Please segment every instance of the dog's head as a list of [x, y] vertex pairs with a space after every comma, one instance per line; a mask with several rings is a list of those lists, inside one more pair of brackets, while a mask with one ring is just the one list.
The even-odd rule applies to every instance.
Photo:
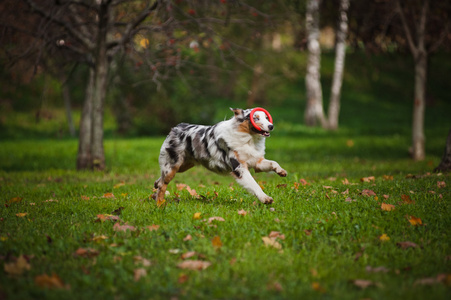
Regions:
[[[264, 110], [257, 110], [252, 114], [253, 122], [251, 122], [251, 112], [255, 109], [247, 109], [245, 110], [237, 108], [230, 108], [234, 113], [234, 118], [239, 124], [238, 130], [244, 132], [251, 134], [260, 135], [264, 137], [270, 137], [270, 131], [274, 130], [274, 126], [270, 120], [269, 112], [267, 115]], [[252, 124], [254, 122], [255, 126]]]

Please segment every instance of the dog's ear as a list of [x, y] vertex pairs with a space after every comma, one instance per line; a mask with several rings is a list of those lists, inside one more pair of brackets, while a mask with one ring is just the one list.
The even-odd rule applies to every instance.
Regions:
[[243, 112], [243, 110], [239, 108], [230, 108], [231, 111], [233, 111], [236, 118], [240, 118], [240, 119], [244, 117]]

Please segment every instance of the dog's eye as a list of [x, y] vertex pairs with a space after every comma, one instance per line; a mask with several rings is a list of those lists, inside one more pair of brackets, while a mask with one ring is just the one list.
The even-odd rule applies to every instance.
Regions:
[[266, 116], [266, 120], [268, 120], [269, 122], [269, 117]]

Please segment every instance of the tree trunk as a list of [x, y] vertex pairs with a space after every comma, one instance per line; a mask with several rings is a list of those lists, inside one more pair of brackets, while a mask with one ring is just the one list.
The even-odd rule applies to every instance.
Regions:
[[320, 80], [321, 50], [319, 42], [320, 29], [319, 26], [319, 10], [320, 0], [308, 0], [307, 4], [306, 17], [307, 44], [308, 50], [308, 55], [306, 77], [305, 81], [306, 85], [306, 91], [307, 97], [306, 108], [304, 116], [304, 121], [307, 126], [315, 126], [318, 120], [320, 121], [322, 126], [326, 128], [326, 120], [324, 115], [322, 95], [322, 89]]
[[445, 148], [444, 154], [439, 165], [434, 169], [434, 172], [447, 172], [451, 171], [451, 128], [450, 131], [449, 131], [446, 143]]
[[77, 158], [77, 169], [79, 170], [92, 168], [91, 151], [92, 117], [92, 106], [94, 79], [94, 70], [90, 67], [89, 72], [88, 81], [86, 85], [85, 95], [85, 99], [81, 116], [79, 132], [79, 144]]
[[348, 20], [347, 13], [349, 6], [349, 0], [340, 0], [339, 19], [339, 23], [337, 32], [337, 36], [335, 62], [330, 102], [329, 101], [328, 118], [329, 123], [328, 125], [329, 129], [336, 130], [338, 129], [338, 125], [340, 106], [340, 97], [343, 78], [343, 74], [345, 62], [346, 48], [346, 39], [348, 28]]
[[316, 126], [317, 120], [321, 120], [321, 125], [325, 125], [326, 121], [324, 116], [323, 101], [323, 95], [320, 78], [321, 58], [321, 48], [319, 42], [319, 10], [320, 0], [307, 0], [307, 10], [305, 18], [306, 23], [308, 56], [307, 61], [307, 71], [305, 77], [305, 85], [307, 93], [307, 101], [304, 116], [304, 121], [307, 126]]
[[80, 129], [79, 151], [77, 161], [77, 169], [86, 169], [103, 170], [105, 167], [105, 161], [103, 143], [103, 122], [104, 104], [106, 93], [109, 63], [107, 52], [107, 32], [109, 20], [109, 9], [110, 3], [103, 1], [100, 5], [98, 15], [98, 31], [97, 40], [94, 58], [94, 70], [90, 71], [90, 78], [88, 82]]
[[421, 51], [415, 58], [415, 82], [414, 103], [413, 112], [412, 135], [412, 158], [417, 161], [425, 159], [425, 144], [424, 125], [425, 103], [426, 80], [427, 76], [427, 55], [426, 51]]

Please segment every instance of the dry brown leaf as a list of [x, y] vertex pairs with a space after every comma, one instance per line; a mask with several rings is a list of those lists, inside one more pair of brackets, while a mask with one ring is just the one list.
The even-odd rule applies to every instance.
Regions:
[[401, 199], [404, 201], [401, 203], [407, 204], [411, 204], [415, 202], [413, 201], [412, 201], [409, 195], [407, 195], [403, 194], [402, 196], [401, 194]]
[[238, 211], [238, 214], [243, 216], [247, 215], [247, 212], [243, 209], [242, 209]]
[[11, 198], [8, 202], [8, 204], [17, 203], [19, 202], [24, 198], [20, 197], [15, 197]]
[[4, 266], [4, 270], [7, 274], [16, 276], [21, 275], [26, 271], [30, 270], [31, 266], [23, 255], [20, 255], [15, 262], [5, 263]]
[[389, 269], [383, 266], [372, 268], [374, 267], [368, 266], [367, 265], [366, 270], [367, 272], [372, 273], [385, 273], [389, 272]]
[[189, 233], [183, 240], [183, 241], [187, 241], [192, 240], [192, 237]]
[[142, 257], [143, 256], [134, 256], [133, 259], [135, 262], [135, 264], [140, 264], [145, 267], [148, 267], [152, 265], [151, 261], [147, 259]]
[[391, 211], [395, 209], [395, 206], [390, 204], [382, 203], [381, 205], [381, 209], [385, 211]]
[[412, 216], [410, 216], [408, 220], [409, 220], [410, 224], [413, 226], [421, 226], [422, 224], [422, 220], [419, 218]]
[[90, 248], [83, 248], [79, 247], [74, 253], [74, 256], [86, 257], [91, 258], [99, 255], [99, 253], [96, 249]]
[[112, 193], [106, 193], [101, 197], [106, 198], [115, 198], [114, 194]]
[[269, 237], [266, 236], [262, 237], [262, 239], [266, 247], [267, 246], [268, 247], [269, 246], [277, 249], [280, 250], [282, 249], [282, 245], [273, 239]]
[[134, 231], [137, 229], [133, 226], [127, 224], [121, 225], [120, 225], [118, 221], [117, 223], [114, 224], [113, 229], [115, 231], [121, 231], [126, 232], [127, 230]]
[[160, 225], [156, 225], [155, 224], [145, 227], [150, 231], [157, 231], [159, 229]]
[[219, 221], [224, 222], [225, 220], [224, 218], [215, 216], [216, 217], [211, 217], [208, 219], [208, 223], [210, 223], [214, 221]]
[[146, 269], [142, 268], [139, 268], [134, 270], [134, 280], [135, 282], [140, 280], [143, 277], [147, 276], [147, 272]]
[[370, 176], [368, 177], [364, 177], [359, 180], [362, 182], [368, 182], [375, 181], [375, 177], [374, 176]]
[[108, 237], [104, 235], [98, 235], [100, 236], [96, 236], [92, 238], [92, 241], [99, 242], [103, 241], [107, 239], [108, 239]]
[[64, 289], [69, 290], [70, 286], [66, 284], [66, 286], [60, 277], [54, 273], [50, 276], [46, 274], [39, 275], [34, 278], [34, 281], [36, 285], [42, 288], [57, 289]]
[[376, 196], [376, 193], [373, 191], [368, 189], [364, 189], [363, 191], [362, 189], [362, 196]]
[[346, 195], [350, 194], [349, 193], [349, 189], [346, 189], [346, 190], [341, 193], [341, 194]]
[[189, 278], [187, 274], [181, 274], [178, 279], [178, 283], [180, 283], [181, 284], [186, 282]]
[[317, 282], [313, 282], [312, 285], [312, 289], [321, 293], [325, 293], [327, 291]]
[[185, 260], [194, 256], [197, 254], [195, 251], [189, 251], [191, 252], [187, 252], [181, 255], [181, 259]]
[[402, 249], [407, 249], [412, 247], [413, 248], [417, 248], [418, 246], [418, 245], [414, 243], [409, 241], [404, 241], [406, 242], [399, 242], [395, 244]]
[[269, 235], [268, 235], [269, 237], [274, 239], [279, 238], [283, 240], [285, 239], [285, 235], [284, 234], [280, 234], [280, 232], [276, 231], [271, 231]]
[[446, 182], [444, 181], [437, 181], [437, 186], [438, 188], [442, 188], [446, 187]]
[[216, 249], [218, 249], [222, 247], [222, 243], [219, 236], [215, 236], [212, 240], [212, 246]]
[[182, 269], [197, 270], [204, 270], [210, 266], [211, 264], [210, 262], [197, 260], [185, 260], [177, 265], [177, 267]]
[[108, 214], [99, 214], [95, 217], [97, 217], [96, 222], [104, 222], [108, 220], [112, 221], [116, 221], [120, 220], [119, 216]]
[[352, 283], [356, 286], [362, 289], [365, 289], [370, 286], [374, 285], [374, 283], [372, 281], [368, 280], [357, 279], [352, 281]]
[[28, 213], [17, 213], [16, 216], [21, 218], [26, 216]]

